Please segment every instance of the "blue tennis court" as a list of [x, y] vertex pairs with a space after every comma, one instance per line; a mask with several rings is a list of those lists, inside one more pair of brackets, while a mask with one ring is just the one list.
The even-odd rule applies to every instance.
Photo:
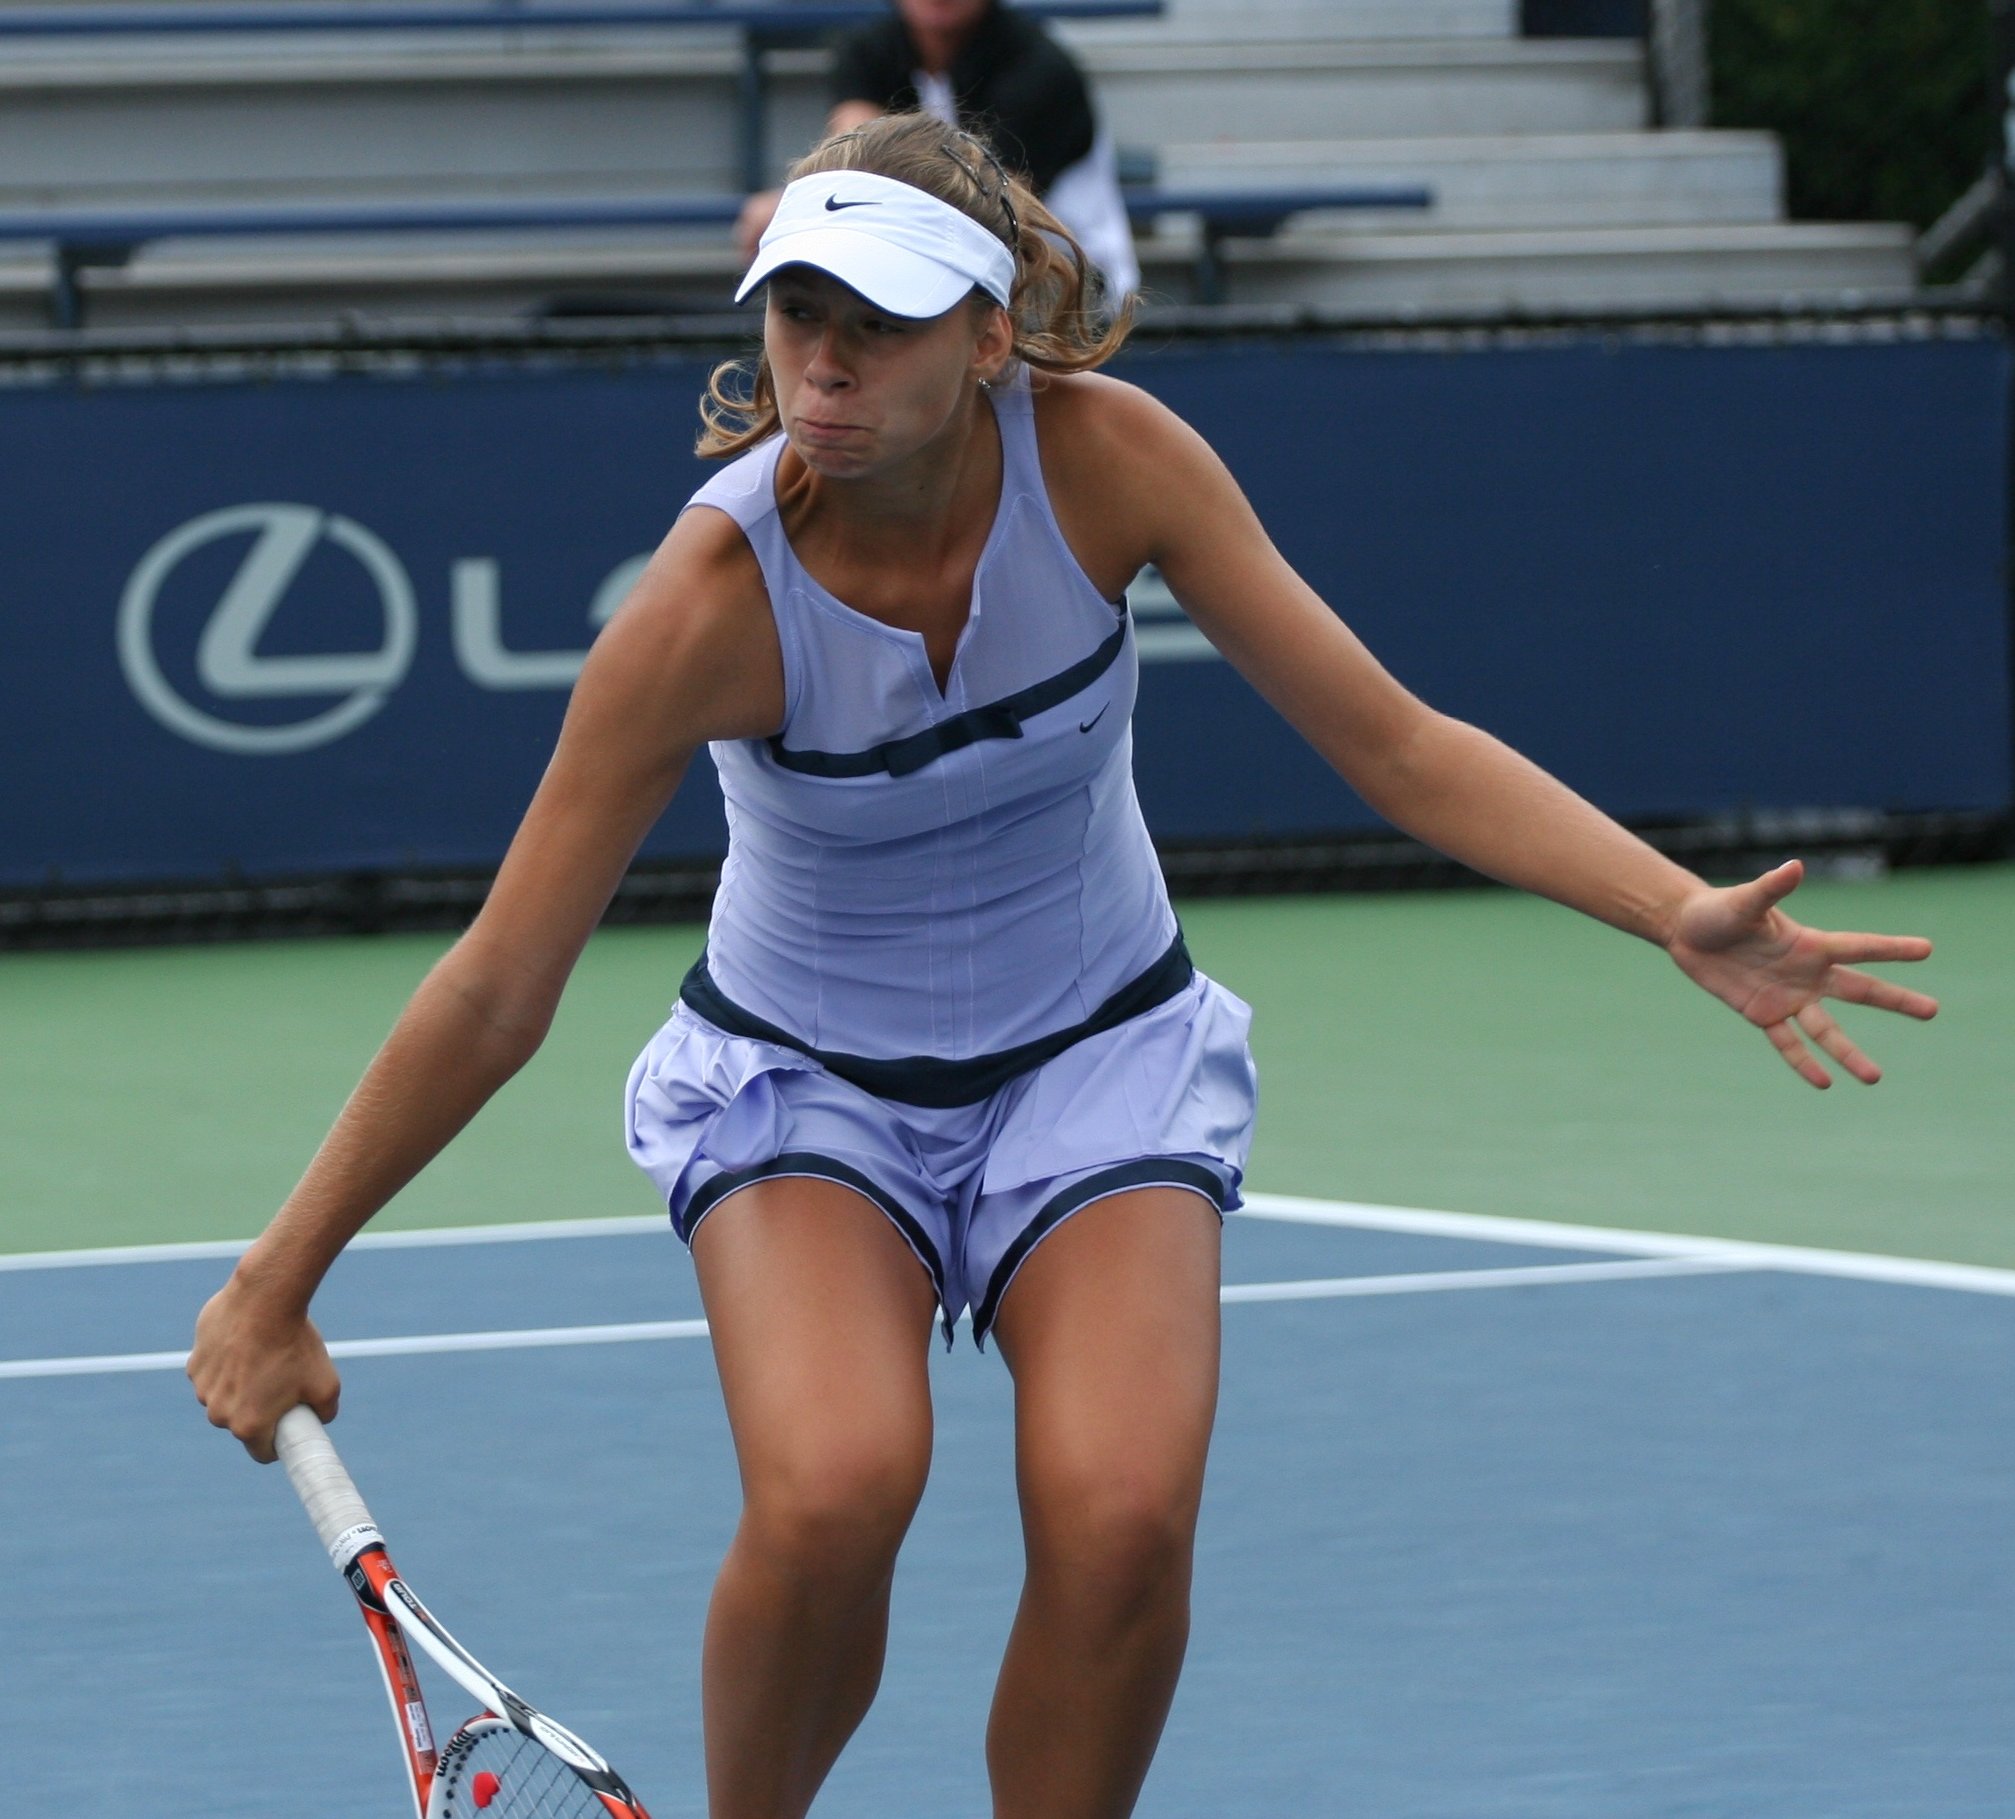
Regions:
[[[2007, 1814], [2015, 1784], [2015, 1458], [2015, 1273], [1264, 1198], [1227, 1226], [1224, 1395], [1202, 1526], [1191, 1659], [1139, 1811], [1146, 1816], [1378, 1814], [1383, 1819], [1614, 1819], [1618, 1815], [1948, 1819]], [[708, 1589], [736, 1516], [738, 1486], [689, 1264], [662, 1229], [630, 1221], [367, 1239], [339, 1263], [317, 1305], [345, 1368], [344, 1451], [414, 1586], [492, 1667], [610, 1753], [660, 1819], [701, 1815], [697, 1646]], [[170, 1819], [290, 1812], [319, 1819], [398, 1814], [406, 1799], [362, 1635], [285, 1482], [206, 1430], [174, 1363], [196, 1309], [228, 1267], [220, 1246], [0, 1260], [0, 1521], [13, 1539], [13, 1647], [5, 1655], [15, 1810]], [[939, 1431], [931, 1484], [901, 1566], [882, 1696], [815, 1808], [822, 1819], [983, 1816], [982, 1725], [1019, 1581], [1006, 1370], [962, 1343], [934, 1361]], [[558, 1550], [579, 1563], [557, 1614], [522, 1594], [523, 1569]]]

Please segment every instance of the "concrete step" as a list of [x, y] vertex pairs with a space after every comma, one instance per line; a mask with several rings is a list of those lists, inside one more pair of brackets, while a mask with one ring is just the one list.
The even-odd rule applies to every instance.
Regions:
[[[407, 203], [449, 206], [521, 201], [561, 205], [625, 198], [660, 198], [670, 187], [645, 171], [604, 172], [542, 168], [513, 172], [466, 172], [454, 179], [399, 173], [365, 178], [335, 177], [276, 178], [255, 172], [224, 179], [136, 181], [128, 177], [102, 183], [22, 185], [0, 180], [0, 213], [58, 207], [103, 210], [286, 208]], [[711, 194], [736, 195], [732, 185]]]
[[[1239, 190], [1256, 185], [1425, 184], [1438, 198], [1433, 210], [1304, 215], [1297, 227], [1385, 233], [1763, 223], [1781, 219], [1782, 161], [1777, 141], [1767, 133], [1663, 133], [1513, 137], [1505, 139], [1352, 140], [1237, 145], [1183, 144], [1161, 148], [1161, 176], [1171, 187]], [[73, 181], [62, 191], [0, 180], [0, 209], [30, 209], [61, 204], [99, 207], [297, 205], [376, 201], [476, 202], [513, 198], [565, 201], [664, 192], [652, 172], [544, 169], [470, 173], [456, 181], [400, 175], [278, 182], [264, 172], [226, 181], [86, 184]]]
[[[1831, 224], [1426, 235], [1290, 231], [1271, 241], [1234, 242], [1227, 250], [1231, 298], [1239, 303], [1310, 305], [1366, 316], [1613, 306], [1676, 308], [1906, 296], [1915, 282], [1906, 226]], [[89, 320], [98, 326], [325, 321], [339, 314], [509, 318], [553, 297], [667, 298], [694, 309], [724, 307], [741, 262], [722, 240], [581, 230], [570, 234], [465, 236], [427, 245], [404, 239], [235, 243], [167, 243], [145, 250], [129, 267], [84, 274]], [[16, 247], [0, 259], [0, 326], [31, 327], [47, 323], [48, 260]], [[1197, 237], [1178, 228], [1142, 239], [1140, 250], [1151, 297], [1172, 303], [1187, 300]]]
[[[179, 45], [160, 57], [60, 55], [0, 58], [0, 170], [9, 186], [59, 199], [119, 184], [231, 183], [254, 171], [277, 183], [463, 182], [482, 174], [506, 184], [560, 171], [594, 184], [647, 179], [663, 186], [722, 190], [736, 182], [737, 55], [730, 47], [586, 31], [564, 43], [362, 42]], [[1339, 45], [1253, 42], [1120, 47], [1087, 54], [1107, 119], [1122, 143], [1157, 144], [1177, 122], [1185, 140], [1304, 140], [1633, 130], [1646, 122], [1640, 53], [1630, 44], [1448, 42]], [[773, 54], [770, 150], [777, 169], [809, 143], [824, 124], [826, 55], [818, 51]]]
[[[1912, 232], [1906, 224], [1780, 224], [1768, 226], [1676, 227], [1513, 233], [1391, 234], [1288, 231], [1270, 241], [1233, 243], [1226, 250], [1230, 298], [1244, 304], [1313, 306], [1370, 316], [1607, 306], [1696, 308], [1907, 295], [1915, 285]], [[1148, 238], [1139, 248], [1148, 288], [1169, 302], [1188, 294], [1185, 256], [1194, 250], [1194, 237], [1175, 233]]]
[[[175, 46], [173, 55], [135, 60], [0, 59], [0, 170], [10, 188], [78, 198], [108, 190], [236, 185], [255, 172], [269, 184], [374, 193], [380, 185], [459, 187], [480, 179], [504, 188], [556, 179], [603, 187], [646, 179], [660, 188], [731, 189], [738, 181], [738, 52], [659, 36], [647, 42], [585, 33], [563, 44], [512, 46], [469, 42], [332, 40], [317, 47], [300, 41]], [[776, 146], [795, 154], [823, 124], [824, 109], [813, 68], [824, 60], [797, 53], [771, 114]]]
[[[123, 71], [127, 81], [177, 80], [184, 72], [218, 68], [283, 74], [292, 69], [329, 64], [340, 74], [352, 58], [380, 68], [406, 54], [435, 67], [465, 56], [479, 60], [500, 54], [523, 58], [560, 58], [627, 48], [646, 54], [739, 60], [742, 35], [731, 27], [596, 26], [576, 27], [488, 26], [424, 29], [277, 31], [128, 32], [6, 37], [0, 40], [0, 86], [41, 71]], [[22, 0], [41, 11], [42, 0]], [[78, 0], [86, 8], [97, 0]], [[1, 13], [11, 0], [0, 0]]]
[[1172, 187], [1237, 189], [1256, 185], [1417, 184], [1431, 188], [1437, 201], [1429, 211], [1303, 217], [1298, 226], [1364, 232], [1428, 232], [1765, 223], [1783, 218], [1783, 159], [1774, 135], [1746, 132], [1647, 132], [1496, 137], [1163, 145], [1160, 151], [1160, 178]]
[[1407, 41], [1387, 43], [1264, 42], [1140, 45], [1086, 52], [1104, 116], [1121, 143], [1157, 144], [1180, 132], [1185, 141], [1245, 142], [1260, 133], [1272, 141], [1630, 131], [1650, 124], [1642, 51], [1633, 43], [1581, 42]]
[[[1048, 28], [1066, 40], [1129, 41], [1140, 35], [1176, 40], [1204, 37], [1221, 40], [1245, 37], [1354, 40], [1371, 39], [1517, 38], [1519, 32], [1517, 0], [1167, 0], [1161, 17], [1137, 20], [1048, 22]], [[726, 42], [733, 29], [709, 33], [705, 27], [647, 28], [655, 38], [672, 40], [706, 38]], [[0, 0], [0, 17], [11, 11], [44, 10], [65, 0]], [[160, 0], [165, 7], [183, 4], [185, 0]], [[86, 9], [97, 0], [75, 0]], [[176, 41], [190, 42], [186, 34], [174, 34]]]
[[1517, 0], [1171, 0], [1161, 19], [1059, 23], [1051, 28], [1074, 47], [1147, 42], [1253, 39], [1291, 39], [1311, 41], [1514, 39], [1519, 31]]
[[[337, 318], [515, 320], [553, 298], [631, 298], [713, 311], [726, 311], [743, 262], [725, 240], [584, 231], [574, 233], [461, 235], [427, 244], [411, 236], [306, 238], [258, 242], [190, 241], [156, 243], [123, 268], [86, 270], [80, 279], [89, 326], [115, 329], [180, 325], [325, 324]], [[49, 261], [18, 247], [0, 248], [0, 328], [47, 327]]]

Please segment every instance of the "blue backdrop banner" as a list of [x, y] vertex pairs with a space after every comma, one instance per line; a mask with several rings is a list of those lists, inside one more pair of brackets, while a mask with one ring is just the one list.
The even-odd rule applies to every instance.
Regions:
[[[1197, 343], [1130, 357], [1119, 370], [1195, 422], [1239, 476], [1289, 560], [1409, 686], [1443, 709], [1491, 728], [1620, 817], [1663, 820], [1767, 809], [1982, 810], [2010, 804], [2006, 347], [1983, 338], [1730, 347], [1609, 340], [1440, 352], [1292, 340]], [[0, 681], [0, 886], [489, 866], [500, 856], [549, 751], [580, 655], [705, 472], [689, 452], [706, 361], [669, 354], [621, 361], [426, 365], [398, 374], [0, 388], [0, 603], [9, 629]], [[1146, 664], [1136, 728], [1140, 795], [1163, 840], [1302, 835], [1370, 827], [1373, 817], [1205, 644], [1150, 572], [1135, 591]], [[725, 844], [717, 794], [703, 759], [645, 847], [648, 856], [707, 856]]]

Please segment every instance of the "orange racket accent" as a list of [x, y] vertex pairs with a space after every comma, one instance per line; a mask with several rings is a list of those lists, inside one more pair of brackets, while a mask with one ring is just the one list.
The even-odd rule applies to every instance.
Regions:
[[[491, 1675], [430, 1614], [395, 1571], [376, 1525], [313, 1412], [303, 1406], [283, 1417], [276, 1436], [281, 1461], [331, 1559], [350, 1586], [371, 1637], [393, 1712], [419, 1819], [463, 1819], [474, 1810], [530, 1815], [648, 1819], [643, 1808], [609, 1764], [574, 1734], [537, 1711]], [[408, 1643], [418, 1647], [485, 1708], [442, 1744], [435, 1741]]]

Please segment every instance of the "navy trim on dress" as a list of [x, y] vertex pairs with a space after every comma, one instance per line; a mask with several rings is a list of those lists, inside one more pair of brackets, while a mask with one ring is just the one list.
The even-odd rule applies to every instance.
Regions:
[[1038, 1242], [1064, 1220], [1094, 1200], [1119, 1191], [1150, 1186], [1170, 1186], [1193, 1190], [1205, 1196], [1222, 1216], [1226, 1191], [1221, 1177], [1212, 1169], [1177, 1158], [1144, 1158], [1117, 1165], [1091, 1174], [1060, 1191], [1042, 1206], [997, 1263], [982, 1299], [972, 1316], [975, 1341], [982, 1344], [995, 1319], [1001, 1299], [1017, 1270]]
[[678, 995], [691, 1009], [727, 1034], [774, 1043], [811, 1057], [836, 1076], [881, 1098], [934, 1109], [978, 1103], [1019, 1075], [1049, 1061], [1083, 1039], [1115, 1027], [1175, 997], [1190, 984], [1195, 970], [1180, 930], [1169, 947], [1153, 964], [1111, 994], [1085, 1021], [1007, 1049], [963, 1059], [922, 1056], [880, 1059], [820, 1049], [734, 1004], [721, 993], [708, 970], [704, 951], [685, 977]]
[[1115, 663], [1124, 645], [1127, 628], [1124, 603], [1120, 603], [1121, 623], [1091, 656], [1059, 673], [996, 701], [951, 716], [918, 733], [855, 752], [840, 753], [786, 748], [779, 735], [766, 741], [771, 757], [785, 769], [819, 777], [848, 778], [884, 774], [896, 777], [912, 775], [953, 752], [983, 740], [1022, 738], [1021, 722], [1061, 704], [1087, 687]]
[[[846, 1186], [869, 1200], [895, 1224], [922, 1260], [931, 1278], [942, 1311], [945, 1307], [946, 1277], [943, 1262], [929, 1234], [895, 1197], [856, 1168], [838, 1159], [813, 1152], [784, 1152], [769, 1161], [717, 1176], [703, 1185], [688, 1200], [682, 1229], [675, 1218], [674, 1229], [688, 1246], [698, 1225], [719, 1203], [746, 1185], [772, 1178], [816, 1178]], [[952, 1326], [948, 1313], [943, 1321], [947, 1344], [951, 1344]]]

